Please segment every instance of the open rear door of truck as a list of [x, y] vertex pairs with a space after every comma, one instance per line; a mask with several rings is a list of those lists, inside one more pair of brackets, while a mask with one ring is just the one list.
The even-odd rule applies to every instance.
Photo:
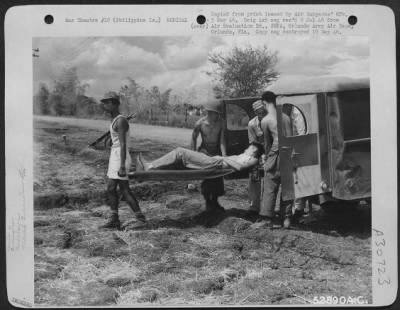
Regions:
[[281, 177], [282, 187], [282, 194], [283, 200], [289, 200], [323, 193], [325, 190], [324, 181], [321, 175], [319, 135], [318, 101], [324, 101], [324, 94], [312, 94], [310, 95], [286, 96], [279, 96], [277, 99], [277, 112], [279, 143]]

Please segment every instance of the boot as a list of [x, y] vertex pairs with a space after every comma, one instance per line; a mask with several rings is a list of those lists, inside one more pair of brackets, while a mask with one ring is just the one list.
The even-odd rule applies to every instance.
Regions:
[[213, 199], [215, 200], [212, 200], [213, 209], [216, 211], [225, 212], [225, 210], [219, 203], [217, 199]]
[[136, 218], [139, 222], [145, 223], [146, 222], [146, 218], [144, 214], [140, 211], [134, 213]]
[[134, 212], [135, 219], [132, 219], [125, 222], [121, 227], [121, 229], [126, 230], [130, 230], [144, 227], [142, 226], [146, 224], [146, 219], [144, 215], [141, 211], [137, 211], [139, 212]]
[[295, 210], [294, 214], [292, 218], [292, 220], [294, 224], [298, 224], [300, 220], [300, 219], [304, 214], [304, 210]]
[[205, 210], [206, 212], [210, 212], [213, 211], [213, 207], [210, 199], [206, 198], [205, 199]]
[[279, 229], [283, 227], [283, 225], [284, 219], [283, 219], [279, 216], [275, 216], [272, 220], [272, 228], [275, 229]]
[[285, 229], [289, 229], [291, 226], [291, 219], [288, 215], [287, 218], [286, 216], [283, 222], [283, 226]]
[[99, 228], [112, 229], [120, 229], [120, 223], [119, 218], [117, 214], [112, 214], [106, 223], [100, 226], [99, 227]]
[[271, 217], [263, 216], [258, 216], [258, 218], [255, 223], [250, 226], [253, 229], [271, 229], [273, 228], [272, 219]]
[[219, 203], [217, 199], [218, 198], [205, 198], [206, 202], [206, 211], [209, 212], [224, 212], [225, 210]]

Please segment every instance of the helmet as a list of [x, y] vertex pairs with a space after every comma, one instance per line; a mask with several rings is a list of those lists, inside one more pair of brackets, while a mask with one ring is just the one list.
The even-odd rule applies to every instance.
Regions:
[[208, 111], [212, 111], [221, 114], [223, 113], [223, 105], [221, 101], [217, 100], [209, 102], [208, 103], [205, 107], [205, 109]]
[[112, 100], [118, 102], [119, 104], [119, 96], [116, 92], [112, 91], [108, 91], [100, 101], [103, 102], [108, 100]]

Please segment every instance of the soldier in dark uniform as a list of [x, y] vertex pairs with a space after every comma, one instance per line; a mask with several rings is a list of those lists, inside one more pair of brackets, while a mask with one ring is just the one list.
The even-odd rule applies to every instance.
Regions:
[[[213, 101], [206, 106], [207, 115], [196, 122], [193, 132], [192, 137], [191, 149], [199, 151], [211, 156], [220, 155], [227, 156], [226, 150], [225, 133], [225, 125], [222, 118], [222, 103], [218, 101]], [[223, 177], [204, 180], [201, 185], [201, 192], [205, 199], [206, 203], [206, 210], [209, 211], [216, 211], [214, 210], [224, 211], [224, 208], [218, 203], [218, 197], [225, 194]], [[200, 133], [202, 141], [201, 145], [197, 148], [197, 139]]]

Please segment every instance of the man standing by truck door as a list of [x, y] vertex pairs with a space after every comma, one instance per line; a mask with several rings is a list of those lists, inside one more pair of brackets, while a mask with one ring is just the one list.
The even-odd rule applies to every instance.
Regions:
[[[260, 215], [260, 222], [256, 224], [256, 228], [267, 227], [272, 227], [272, 221], [274, 217], [274, 209], [280, 184], [281, 183], [279, 165], [279, 149], [277, 123], [276, 96], [273, 92], [267, 91], [262, 96], [262, 101], [265, 103], [268, 114], [262, 119], [261, 124], [264, 134], [266, 159], [264, 167], [264, 179], [262, 199], [259, 215]], [[282, 112], [282, 121], [283, 131], [288, 133], [292, 130], [289, 116]], [[291, 212], [292, 203], [290, 201], [290, 206], [283, 206], [281, 202], [281, 208], [285, 208], [284, 212]]]
[[[196, 122], [192, 135], [191, 149], [197, 151], [202, 152], [210, 156], [220, 155], [227, 156], [226, 150], [225, 133], [225, 125], [221, 117], [223, 112], [222, 109], [222, 103], [219, 101], [213, 101], [206, 106], [207, 115]], [[201, 191], [206, 203], [206, 211], [224, 211], [224, 208], [218, 203], [218, 197], [224, 195], [224, 184], [223, 177], [204, 180], [201, 185]], [[197, 139], [200, 133], [202, 140], [201, 145], [197, 149]]]
[[[257, 215], [260, 209], [261, 187], [262, 186], [260, 169], [258, 165], [250, 169], [249, 181], [249, 185], [248, 189], [249, 193], [250, 207], [248, 211], [248, 215]], [[249, 143], [256, 142], [260, 143], [264, 145], [264, 133], [261, 127], [261, 121], [267, 114], [264, 104], [261, 100], [257, 100], [259, 101], [254, 102], [252, 106], [256, 116], [249, 121], [248, 126], [248, 135]]]

